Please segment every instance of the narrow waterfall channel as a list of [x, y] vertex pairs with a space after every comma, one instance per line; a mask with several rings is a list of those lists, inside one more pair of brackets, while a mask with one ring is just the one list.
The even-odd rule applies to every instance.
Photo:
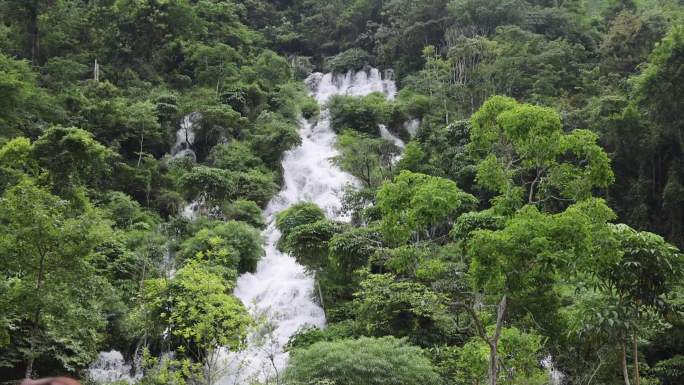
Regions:
[[[330, 126], [329, 112], [323, 107], [332, 95], [346, 95], [361, 96], [376, 92], [383, 92], [389, 100], [395, 97], [396, 89], [394, 81], [383, 77], [377, 68], [368, 71], [350, 72], [346, 74], [314, 73], [306, 81], [312, 95], [323, 108], [317, 122], [301, 121], [299, 132], [302, 139], [301, 145], [285, 154], [282, 164], [284, 172], [284, 185], [279, 194], [270, 201], [264, 213], [269, 227], [264, 231], [266, 256], [258, 263], [257, 272], [244, 274], [238, 280], [235, 295], [248, 307], [255, 318], [265, 323], [250, 335], [247, 348], [243, 352], [226, 354], [227, 375], [220, 381], [221, 385], [248, 385], [252, 380], [271, 381], [279, 376], [287, 361], [287, 354], [282, 348], [296, 331], [305, 326], [315, 326], [322, 327], [325, 323], [324, 311], [316, 301], [313, 278], [290, 256], [279, 252], [275, 246], [281, 234], [275, 227], [275, 215], [293, 204], [303, 201], [313, 202], [323, 208], [330, 219], [345, 220], [339, 213], [344, 186], [357, 184], [353, 177], [332, 164], [331, 158], [338, 154], [335, 145], [336, 136]], [[390, 132], [383, 132], [384, 137]]]

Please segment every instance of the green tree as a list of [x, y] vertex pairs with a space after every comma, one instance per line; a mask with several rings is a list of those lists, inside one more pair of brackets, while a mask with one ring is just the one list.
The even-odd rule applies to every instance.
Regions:
[[379, 135], [379, 130], [378, 125], [386, 123], [389, 117], [389, 106], [385, 99], [384, 95], [380, 93], [373, 93], [364, 97], [342, 96], [338, 95], [332, 97], [328, 102], [328, 108], [330, 112], [331, 122], [331, 126], [335, 131], [340, 132], [346, 129], [352, 129], [373, 136]]
[[77, 128], [51, 127], [33, 143], [33, 156], [44, 169], [48, 170], [50, 179], [54, 188], [58, 191], [64, 191], [80, 185], [97, 186], [103, 182], [102, 178], [109, 170], [109, 161], [112, 156], [112, 151], [93, 138], [91, 134], [86, 131]]
[[524, 1], [516, 0], [507, 0], [503, 1], [491, 0], [480, 1], [474, 0], [454, 0], [449, 3], [450, 11], [455, 17], [457, 21], [466, 26], [470, 26], [481, 34], [486, 35], [493, 33], [498, 25], [518, 25], [524, 23], [524, 13], [527, 5]]
[[233, 141], [227, 144], [218, 144], [211, 149], [208, 160], [214, 167], [231, 171], [239, 171], [244, 172], [253, 169], [258, 169], [263, 170], [265, 167], [262, 160], [254, 154], [248, 144], [237, 141]]
[[15, 135], [23, 132], [26, 135], [35, 133], [34, 124], [40, 122], [42, 113], [48, 102], [47, 96], [42, 89], [38, 88], [35, 74], [26, 62], [14, 59], [0, 52], [0, 91], [3, 97], [0, 103], [0, 127], [2, 132], [0, 138]]
[[325, 268], [328, 263], [328, 246], [329, 242], [340, 230], [340, 225], [334, 222], [325, 219], [311, 223], [303, 224], [292, 229], [280, 244], [284, 251], [295, 257], [298, 262], [308, 268], [315, 271]]
[[363, 333], [376, 336], [389, 335], [400, 337], [407, 337], [413, 342], [421, 345], [449, 338], [454, 322], [446, 310], [446, 299], [440, 294], [433, 292], [427, 287], [419, 283], [407, 281], [398, 281], [390, 274], [371, 274], [361, 282], [359, 291], [354, 294], [354, 312], [357, 322]]
[[[550, 108], [521, 104], [510, 98], [496, 96], [491, 98], [472, 117], [471, 144], [470, 148], [480, 161], [477, 167], [477, 181], [481, 186], [498, 193], [504, 198], [519, 205], [522, 199], [531, 204], [543, 203], [550, 200], [580, 200], [591, 196], [592, 189], [599, 187], [607, 188], [614, 179], [608, 156], [597, 144], [597, 135], [587, 130], [577, 130], [563, 134], [560, 116]], [[574, 161], [567, 161], [571, 155]]]
[[[549, 383], [549, 373], [538, 366], [542, 358], [541, 354], [543, 337], [533, 332], [526, 333], [514, 327], [505, 327], [501, 333], [501, 342], [498, 347], [498, 354], [502, 359], [502, 364], [507, 370], [499, 374], [499, 381], [504, 384], [541, 385]], [[487, 379], [489, 348], [481, 339], [474, 337], [467, 341], [462, 347], [458, 348], [458, 356], [454, 364], [456, 371], [456, 376], [474, 384], [485, 383]]]
[[403, 171], [391, 182], [385, 183], [377, 193], [377, 205], [382, 217], [381, 229], [386, 239], [397, 246], [410, 240], [417, 241], [433, 239], [447, 231], [453, 221], [459, 214], [472, 210], [477, 202], [475, 197], [460, 190], [453, 181], [438, 177], [415, 173], [408, 171]]
[[221, 360], [219, 350], [223, 347], [233, 351], [239, 349], [244, 345], [248, 329], [252, 321], [245, 308], [239, 300], [230, 294], [230, 286], [225, 285], [221, 276], [216, 274], [214, 269], [198, 261], [192, 261], [179, 270], [173, 280], [167, 282], [161, 279], [146, 282], [144, 295], [147, 303], [144, 309], [140, 309], [138, 315], [144, 317], [148, 314], [159, 323], [158, 327], [160, 331], [167, 330], [173, 337], [174, 346], [180, 353], [196, 362], [203, 364], [204, 383], [211, 385], [217, 382], [223, 374], [220, 369]]
[[207, 208], [211, 209], [231, 201], [241, 199], [251, 200], [262, 206], [277, 192], [277, 188], [270, 173], [264, 173], [257, 170], [250, 170], [246, 172], [235, 172], [204, 166], [197, 166], [180, 178], [179, 183], [187, 198], [191, 200], [198, 200], [206, 204]]
[[634, 373], [633, 380], [635, 385], [640, 385], [638, 342], [643, 327], [653, 322], [653, 317], [668, 317], [674, 310], [667, 296], [681, 280], [684, 275], [684, 258], [677, 248], [665, 242], [663, 238], [655, 234], [647, 232], [639, 232], [623, 224], [612, 226], [613, 233], [618, 243], [617, 251], [622, 255], [617, 262], [602, 266], [598, 273], [602, 281], [599, 288], [616, 302], [618, 319], [611, 317], [605, 319], [615, 321], [609, 333], [615, 337], [622, 349], [622, 368], [625, 384], [629, 385], [626, 342], [631, 334], [633, 366]]
[[266, 227], [261, 209], [255, 201], [237, 199], [236, 201], [230, 203], [222, 208], [223, 216], [228, 220], [242, 221], [257, 229], [262, 229]]
[[325, 212], [314, 203], [310, 202], [301, 202], [293, 205], [277, 214], [276, 219], [276, 226], [282, 235], [282, 239], [287, 238], [291, 232], [300, 226], [317, 222], [325, 219]]
[[331, 342], [318, 342], [305, 349], [294, 351], [285, 375], [288, 383], [297, 384], [321, 384], [330, 383], [342, 385], [408, 385], [439, 384], [440, 380], [432, 365], [419, 348], [410, 345], [402, 340], [391, 337], [375, 338], [362, 337], [356, 340], [342, 340]]
[[337, 146], [340, 150], [340, 155], [333, 157], [336, 164], [342, 169], [350, 173], [361, 180], [366, 187], [371, 188], [375, 188], [380, 185], [383, 181], [389, 179], [394, 172], [396, 158], [399, 154], [400, 149], [394, 144], [384, 139], [376, 138], [350, 130], [346, 130], [337, 137]]
[[0, 269], [6, 274], [3, 278], [13, 281], [15, 297], [10, 297], [10, 305], [5, 314], [13, 318], [19, 327], [11, 334], [12, 344], [3, 354], [15, 365], [22, 361], [25, 365], [25, 377], [32, 377], [35, 373], [34, 363], [40, 358], [55, 357], [66, 370], [73, 370], [86, 365], [94, 358], [106, 321], [103, 311], [103, 296], [107, 291], [107, 282], [98, 277], [89, 262], [98, 246], [108, 235], [108, 222], [104, 220], [92, 209], [77, 215], [68, 211], [66, 202], [37, 186], [28, 179], [7, 190], [0, 200], [0, 253], [5, 256], [0, 263]]
[[601, 200], [587, 200], [571, 206], [562, 213], [549, 215], [542, 213], [534, 206], [525, 206], [514, 215], [502, 230], [478, 230], [473, 232], [467, 247], [471, 260], [468, 272], [473, 288], [486, 294], [496, 305], [494, 329], [490, 333], [473, 306], [472, 299], [465, 298], [463, 305], [474, 321], [478, 335], [490, 347], [489, 370], [489, 384], [496, 385], [499, 372], [498, 345], [508, 312], [520, 316], [531, 312], [537, 322], [551, 326], [555, 318], [551, 315], [559, 308], [558, 299], [552, 289], [561, 275], [586, 269], [595, 264], [608, 263], [615, 259], [614, 250], [615, 242], [610, 242], [610, 231], [606, 222], [615, 216]]
[[261, 157], [265, 164], [273, 169], [277, 167], [284, 152], [301, 143], [301, 139], [294, 124], [285, 120], [277, 114], [269, 113], [261, 113], [255, 122], [255, 127], [248, 139], [254, 153]]
[[655, 45], [664, 35], [666, 26], [664, 20], [657, 17], [646, 18], [635, 15], [627, 11], [622, 11], [612, 20], [610, 29], [601, 46], [601, 53], [603, 57], [603, 67], [605, 71], [616, 73], [627, 74], [634, 72], [637, 66], [645, 61]]
[[41, 169], [33, 157], [33, 146], [29, 139], [23, 137], [19, 137], [11, 140], [4, 144], [0, 149], [0, 192], [4, 192], [4, 190], [16, 184], [22, 179], [27, 176], [36, 177], [40, 174]]
[[138, 142], [139, 140], [137, 167], [140, 167], [143, 157], [144, 151], [159, 153], [159, 148], [165, 148], [166, 137], [158, 120], [157, 113], [157, 106], [149, 101], [144, 102], [138, 102], [133, 104], [128, 107], [127, 115], [128, 119], [127, 125], [133, 130], [138, 131]]
[[335, 235], [329, 240], [329, 258], [331, 263], [340, 271], [347, 282], [351, 282], [354, 271], [368, 265], [369, 260], [382, 245], [381, 236], [377, 229], [372, 227], [361, 227], [357, 228], [353, 228]]
[[210, 227], [201, 229], [192, 237], [188, 239], [181, 244], [178, 256], [182, 259], [194, 259], [207, 262], [213, 265], [218, 265], [242, 273], [255, 270], [257, 263], [264, 253], [261, 235], [256, 229], [243, 222], [233, 221], [213, 223]]

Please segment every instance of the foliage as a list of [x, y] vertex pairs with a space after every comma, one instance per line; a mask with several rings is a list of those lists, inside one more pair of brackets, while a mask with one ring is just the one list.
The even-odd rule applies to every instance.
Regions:
[[266, 228], [265, 227], [264, 219], [260, 208], [256, 202], [248, 200], [237, 200], [230, 203], [222, 208], [223, 215], [227, 220], [231, 220], [244, 222], [255, 228], [260, 229]]
[[166, 327], [178, 345], [178, 351], [199, 362], [203, 362], [220, 347], [227, 347], [232, 350], [238, 350], [244, 342], [251, 320], [244, 307], [238, 299], [229, 294], [229, 287], [224, 285], [222, 277], [214, 273], [212, 269], [198, 262], [191, 262], [178, 271], [176, 277], [168, 283], [158, 280], [146, 282], [145, 295], [152, 300], [150, 308], [143, 310], [148, 312], [161, 324], [157, 327]]
[[446, 311], [445, 299], [419, 283], [395, 281], [393, 275], [387, 274], [381, 275], [370, 275], [360, 284], [361, 288], [355, 295], [355, 312], [357, 323], [364, 333], [375, 336], [392, 335], [399, 337], [408, 337], [412, 342], [420, 344], [429, 343], [431, 339], [448, 337], [452, 322]]
[[94, 184], [102, 175], [108, 171], [108, 159], [111, 155], [111, 150], [95, 140], [88, 132], [75, 128], [51, 127], [33, 143], [34, 156], [43, 168], [49, 171], [54, 186], [60, 189], [80, 184]]
[[[613, 182], [613, 176], [608, 155], [596, 144], [598, 136], [587, 130], [575, 130], [567, 134], [563, 133], [560, 117], [556, 112], [548, 108], [529, 105], [522, 105], [510, 98], [496, 96], [490, 99], [472, 116], [471, 149], [482, 159], [477, 166], [477, 182], [484, 187], [505, 196], [526, 195], [528, 203], [543, 202], [552, 199], [564, 199], [578, 200], [587, 198], [595, 187], [606, 187]], [[575, 162], [564, 160], [571, 157]]]
[[262, 241], [261, 236], [256, 229], [243, 222], [233, 221], [229, 221], [214, 224], [210, 227], [199, 230], [195, 235], [181, 244], [178, 256], [182, 259], [193, 259], [210, 262], [212, 266], [217, 265], [240, 272], [255, 271], [257, 262], [263, 254]]
[[342, 340], [331, 342], [318, 342], [305, 349], [295, 350], [288, 369], [285, 375], [289, 384], [314, 384], [324, 380], [337, 384], [373, 385], [378, 384], [416, 385], [421, 384], [439, 384], [439, 379], [430, 362], [425, 358], [420, 349], [412, 346], [401, 340], [390, 337], [376, 338], [363, 337], [356, 340]]
[[363, 69], [364, 67], [372, 64], [372, 59], [369, 53], [359, 48], [351, 48], [325, 60], [324, 69], [326, 72], [341, 73], [345, 73], [348, 71], [357, 71]]
[[400, 149], [394, 144], [384, 139], [372, 137], [368, 135], [356, 132], [352, 130], [346, 130], [338, 136], [337, 146], [340, 150], [340, 155], [333, 158], [335, 162], [338, 166], [361, 180], [367, 188], [376, 188], [385, 180], [390, 179], [393, 173], [395, 168], [394, 164]]
[[380, 233], [374, 228], [366, 228], [362, 227], [335, 234], [329, 242], [329, 256], [330, 262], [340, 270], [348, 280], [351, 280], [354, 271], [367, 265], [371, 257], [381, 244]]
[[385, 183], [377, 193], [377, 205], [383, 217], [382, 228], [383, 233], [388, 240], [395, 244], [401, 244], [407, 242], [411, 237], [415, 240], [426, 239], [433, 239], [441, 234], [459, 214], [471, 210], [476, 203], [476, 199], [471, 195], [460, 190], [453, 181], [442, 178], [406, 171], [402, 171], [393, 181]]
[[328, 246], [329, 242], [339, 231], [340, 225], [328, 220], [319, 220], [319, 221], [305, 224], [294, 227], [282, 241], [280, 244], [283, 250], [295, 257], [298, 262], [308, 268], [314, 270], [323, 268], [327, 265], [328, 255]]
[[197, 199], [206, 201], [210, 207], [216, 206], [239, 199], [251, 200], [262, 206], [267, 203], [277, 190], [271, 174], [252, 169], [246, 172], [235, 172], [204, 166], [197, 166], [180, 178], [179, 183], [187, 198], [191, 200]]
[[[674, 0], [314, 0], [32, 1], [0, 0], [0, 329], [0, 377], [10, 380], [23, 377], [83, 373], [98, 350], [118, 349], [127, 357], [143, 350], [144, 384], [216, 384], [225, 373], [220, 346], [242, 348], [251, 319], [232, 293], [239, 273], [253, 270], [262, 253], [263, 208], [282, 184], [281, 157], [301, 140], [301, 117], [314, 126], [330, 116], [340, 154], [330, 161], [357, 178], [360, 188], [347, 187], [342, 204], [351, 223], [333, 222], [311, 204], [296, 205], [275, 220], [282, 233], [279, 246], [313, 271], [328, 327], [301, 331], [290, 342], [292, 383], [342, 384], [439, 383], [452, 384], [492, 383], [532, 384], [549, 382], [538, 361], [550, 356], [569, 384], [680, 384], [680, 358], [684, 351], [680, 249], [684, 244], [684, 186], [682, 133], [682, 3]], [[302, 80], [315, 71], [370, 70], [371, 65], [400, 88], [396, 95], [338, 96], [322, 112]], [[169, 156], [182, 118], [195, 111], [193, 157]], [[380, 137], [380, 124], [408, 144], [404, 150]], [[404, 343], [385, 336], [404, 336], [427, 350], [428, 356]], [[185, 218], [189, 201], [198, 204], [192, 219]]]
[[536, 311], [535, 318], [540, 323], [544, 313], [551, 311], [549, 300], [553, 301], [554, 293], [550, 289], [558, 278], [556, 271], [575, 271], [588, 268], [595, 264], [599, 265], [614, 262], [616, 258], [610, 247], [616, 247], [615, 242], [611, 243], [610, 230], [605, 223], [615, 216], [602, 200], [591, 200], [572, 205], [562, 213], [549, 215], [541, 212], [534, 206], [526, 206], [516, 213], [501, 230], [478, 230], [473, 233], [468, 244], [469, 253], [472, 258], [469, 274], [474, 287], [481, 288], [486, 292], [506, 294], [510, 296], [514, 313], [517, 301], [525, 302], [522, 298], [537, 298], [538, 307], [528, 304], [523, 307], [528, 311]]
[[[503, 330], [499, 350], [500, 357], [504, 357], [503, 366], [509, 369], [505, 372], [501, 373], [499, 379], [502, 384], [547, 384], [549, 380], [549, 374], [539, 367], [542, 337], [534, 333], [525, 333], [515, 328], [507, 328]], [[483, 383], [487, 380], [487, 364], [489, 353], [488, 346], [478, 338], [473, 338], [464, 344], [458, 351], [455, 365], [456, 371], [455, 376], [466, 382]]]
[[684, 372], [682, 369], [684, 366], [683, 358], [680, 354], [671, 358], [659, 362], [652, 368], [651, 372], [662, 381], [662, 385], [668, 385], [675, 384], [680, 381], [684, 380]]
[[254, 169], [264, 170], [263, 161], [253, 153], [251, 149], [246, 143], [235, 141], [228, 144], [219, 144], [213, 147], [209, 156], [209, 161], [213, 167], [226, 170], [245, 172]]
[[328, 102], [328, 107], [331, 119], [331, 126], [335, 131], [340, 132], [346, 129], [351, 129], [374, 136], [379, 136], [378, 125], [386, 123], [389, 119], [390, 107], [381, 93], [373, 93], [363, 97], [342, 96], [338, 95], [332, 97]]
[[298, 227], [304, 225], [311, 224], [325, 219], [325, 213], [316, 204], [309, 202], [301, 202], [293, 205], [279, 213], [276, 217], [276, 225], [278, 229], [282, 233], [283, 239], [287, 239], [290, 233]]
[[23, 181], [6, 191], [0, 200], [0, 226], [2, 233], [0, 240], [0, 252], [5, 256], [0, 264], [0, 268], [4, 273], [2, 302], [7, 303], [3, 317], [4, 322], [11, 322], [21, 331], [10, 334], [11, 345], [2, 346], [3, 364], [13, 366], [23, 362], [31, 373], [35, 361], [48, 357], [58, 360], [63, 367], [72, 370], [89, 363], [94, 357], [106, 325], [105, 310], [106, 296], [110, 287], [104, 279], [98, 276], [88, 261], [93, 256], [95, 249], [108, 235], [108, 224], [94, 208], [82, 213], [71, 213], [66, 202], [30, 181]]

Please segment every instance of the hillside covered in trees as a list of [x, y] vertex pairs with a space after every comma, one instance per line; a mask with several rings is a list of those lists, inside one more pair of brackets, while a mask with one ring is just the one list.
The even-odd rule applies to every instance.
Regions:
[[673, 0], [0, 0], [0, 382], [67, 374], [89, 385], [562, 385], [684, 385], [684, 104], [684, 2]]

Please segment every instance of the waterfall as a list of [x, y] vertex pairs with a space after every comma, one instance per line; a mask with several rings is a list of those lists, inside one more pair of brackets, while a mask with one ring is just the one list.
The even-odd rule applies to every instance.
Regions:
[[[282, 348], [296, 331], [305, 326], [325, 326], [324, 311], [315, 300], [313, 278], [290, 256], [279, 252], [275, 246], [281, 234], [275, 227], [275, 215], [293, 204], [303, 201], [310, 201], [320, 206], [330, 219], [345, 220], [340, 214], [341, 200], [344, 186], [357, 184], [354, 178], [331, 163], [331, 158], [338, 155], [335, 145], [336, 136], [330, 126], [329, 111], [323, 109], [316, 123], [301, 120], [299, 132], [303, 142], [300, 146], [286, 153], [282, 162], [284, 185], [279, 194], [270, 201], [265, 210], [268, 226], [264, 232], [266, 255], [259, 262], [255, 273], [247, 273], [240, 276], [234, 293], [250, 310], [253, 317], [261, 322], [248, 338], [248, 347], [242, 352], [225, 354], [226, 375], [220, 380], [221, 385], [248, 385], [254, 380], [265, 382], [273, 381], [286, 365], [287, 355]], [[374, 92], [383, 92], [388, 99], [393, 99], [397, 89], [393, 80], [383, 78], [377, 68], [368, 71], [350, 72], [346, 74], [312, 74], [306, 81], [312, 95], [322, 107], [332, 95], [362, 96]], [[397, 143], [396, 139], [384, 128], [381, 135]]]
[[555, 367], [552, 356], [548, 355], [541, 360], [541, 364], [543, 368], [547, 371], [550, 380], [549, 385], [562, 385], [565, 381], [565, 375]]
[[405, 148], [405, 143], [399, 138], [393, 135], [386, 127], [386, 126], [381, 124], [380, 126], [379, 124], [379, 130], [381, 138], [385, 139], [385, 140], [390, 142], [402, 149]]
[[195, 126], [202, 116], [197, 112], [193, 112], [184, 116], [182, 120], [179, 128], [176, 133], [176, 140], [171, 150], [171, 154], [173, 158], [190, 157], [194, 160], [196, 160], [196, 154], [192, 149], [195, 139]]
[[109, 384], [115, 382], [122, 382], [133, 383], [140, 378], [140, 374], [136, 370], [136, 375], [132, 375], [132, 365], [126, 363], [121, 352], [114, 350], [106, 352], [100, 352], [96, 360], [89, 367], [87, 374], [90, 380], [99, 384]]
[[[180, 127], [176, 132], [176, 139], [174, 144], [171, 149], [171, 155], [173, 159], [188, 157], [195, 161], [196, 161], [196, 154], [192, 148], [195, 140], [195, 125], [201, 120], [202, 116], [199, 112], [193, 112], [184, 116], [180, 123]], [[195, 200], [185, 205], [181, 211], [181, 216], [187, 219], [191, 220], [195, 219], [199, 210], [201, 205], [200, 201]]]
[[403, 128], [412, 136], [410, 137], [415, 137], [417, 133], [418, 129], [420, 125], [420, 119], [416, 118], [414, 118], [404, 123]]

